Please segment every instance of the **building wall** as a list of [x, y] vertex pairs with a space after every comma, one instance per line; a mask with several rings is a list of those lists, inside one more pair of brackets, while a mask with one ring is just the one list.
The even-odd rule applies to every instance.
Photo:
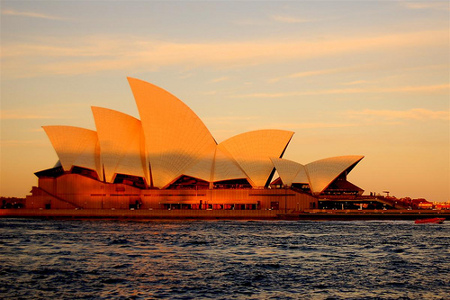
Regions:
[[34, 209], [54, 209], [52, 208], [61, 209], [74, 209], [78, 207], [76, 206], [61, 200], [51, 194], [47, 193], [44, 189], [37, 187], [32, 187], [32, 195], [26, 197], [25, 208]]
[[260, 210], [271, 210], [269, 209], [296, 211], [317, 207], [317, 198], [288, 189], [200, 189], [160, 190], [156, 189], [150, 190], [143, 190], [127, 185], [106, 183], [76, 174], [66, 174], [56, 178], [39, 178], [39, 187], [33, 187], [32, 196], [27, 196], [26, 208], [50, 208], [54, 209], [71, 208], [100, 209], [128, 209], [132, 208], [147, 209], [228, 209], [241, 210], [245, 209]]

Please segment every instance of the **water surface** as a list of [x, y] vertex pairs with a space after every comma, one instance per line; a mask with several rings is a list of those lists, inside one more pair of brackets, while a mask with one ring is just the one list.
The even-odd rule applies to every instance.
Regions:
[[137, 221], [0, 219], [0, 298], [5, 299], [450, 299], [450, 223], [417, 225], [410, 221], [321, 221]]

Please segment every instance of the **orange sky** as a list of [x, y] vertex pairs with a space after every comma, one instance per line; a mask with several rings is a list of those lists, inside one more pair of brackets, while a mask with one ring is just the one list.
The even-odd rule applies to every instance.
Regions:
[[283, 158], [304, 164], [323, 158], [342, 155], [362, 155], [366, 156], [349, 175], [349, 180], [369, 192], [389, 191], [394, 197], [423, 197], [431, 201], [450, 201], [449, 73], [449, 5], [448, 1], [422, 2], [395, 1], [241, 2], [101, 2], [1, 1], [1, 160], [0, 195], [24, 197], [38, 181], [33, 172], [53, 167], [58, 159], [41, 125], [68, 125], [96, 129], [89, 107], [102, 106], [139, 117], [126, 77], [131, 76], [156, 84], [180, 98], [199, 115], [218, 142], [240, 133], [257, 129], [284, 129], [296, 132]]

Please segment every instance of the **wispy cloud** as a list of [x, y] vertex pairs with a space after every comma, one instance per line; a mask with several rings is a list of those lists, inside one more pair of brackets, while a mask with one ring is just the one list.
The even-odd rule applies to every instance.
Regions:
[[409, 9], [421, 10], [426, 9], [446, 10], [450, 10], [450, 5], [448, 1], [438, 1], [418, 2], [403, 1], [402, 0], [401, 5]]
[[277, 23], [294, 24], [311, 22], [311, 20], [287, 15], [281, 15], [277, 14], [279, 15], [271, 15], [266, 18], [254, 19], [249, 18], [245, 19], [234, 20], [232, 23], [236, 25], [243, 26], [265, 26], [269, 23]]
[[[402, 51], [406, 48], [415, 47], [440, 47], [445, 44], [448, 39], [448, 30], [403, 33], [388, 35], [368, 37], [339, 37], [316, 41], [290, 41], [269, 39], [264, 40], [199, 43], [181, 43], [167, 42], [136, 37], [81, 37], [64, 40], [60, 39], [39, 38], [34, 41], [30, 39], [27, 43], [3, 43], [2, 48], [2, 74], [5, 78], [14, 77], [29, 77], [52, 74], [63, 75], [73, 75], [115, 70], [127, 70], [132, 69], [137, 72], [142, 71], [157, 70], [162, 67], [175, 65], [187, 69], [198, 67], [229, 68], [308, 59], [316, 57], [323, 57], [377, 51]], [[314, 73], [299, 73], [291, 76], [312, 76]]]
[[15, 16], [24, 17], [35, 18], [53, 20], [68, 20], [65, 18], [44, 14], [34, 12], [30, 12], [18, 11], [10, 9], [3, 9], [1, 12], [2, 15], [9, 16]]
[[0, 114], [0, 119], [3, 120], [16, 120], [35, 119], [49, 119], [52, 117], [42, 115], [32, 114], [25, 114], [11, 113], [5, 112], [7, 113], [2, 112], [1, 116]]
[[[66, 119], [71, 117], [69, 116], [61, 116], [61, 109], [53, 107], [51, 110], [47, 109], [47, 114], [43, 114], [31, 112], [30, 113], [31, 109], [23, 110], [2, 110], [0, 116], [0, 120], [29, 120], [52, 119], [59, 119], [63, 118]], [[81, 105], [79, 104], [69, 104], [63, 106], [66, 108], [72, 108]], [[61, 117], [54, 117], [59, 115]]]
[[[272, 83], [278, 82], [282, 80], [291, 79], [301, 78], [334, 74], [346, 74], [359, 72], [384, 71], [391, 70], [393, 66], [389, 63], [366, 63], [364, 64], [344, 67], [338, 68], [334, 68], [314, 70], [307, 70], [290, 74], [269, 79], [267, 82]], [[443, 69], [448, 70], [448, 64], [443, 63], [436, 65], [426, 65], [407, 67], [402, 68], [402, 72], [408, 73], [408, 72], [421, 70], [424, 72], [429, 72], [435, 70], [441, 70]], [[370, 82], [366, 80], [358, 80], [354, 81], [340, 83], [343, 85], [357, 85]]]
[[349, 68], [336, 68], [332, 69], [327, 69], [319, 70], [307, 71], [299, 72], [283, 76], [270, 79], [268, 81], [272, 83], [277, 82], [283, 79], [288, 79], [299, 78], [315, 76], [331, 74], [333, 74], [349, 70]]
[[328, 69], [326, 70], [320, 70], [303, 72], [295, 73], [288, 76], [286, 77], [291, 78], [296, 78], [314, 76], [319, 75], [336, 73], [342, 71], [342, 69]]
[[311, 129], [330, 128], [335, 128], [352, 127], [359, 126], [359, 124], [357, 123], [334, 123], [316, 122], [313, 122], [309, 123], [276, 123], [270, 124], [269, 128], [276, 128], [289, 130], [302, 129]]
[[[439, 84], [437, 85], [415, 86], [408, 86], [389, 88], [382, 88], [378, 89], [380, 93], [387, 92], [403, 92], [407, 93], [416, 92], [431, 92], [429, 93], [445, 91], [448, 93], [450, 88], [450, 84]], [[377, 89], [374, 89], [374, 92], [377, 92]]]
[[48, 146], [48, 143], [44, 142], [46, 141], [38, 140], [2, 140], [0, 141], [1, 147], [7, 147], [26, 146], [34, 146], [32, 147], [41, 146]]
[[426, 109], [420, 108], [416, 108], [408, 110], [401, 111], [393, 110], [372, 110], [368, 109], [360, 111], [349, 111], [345, 114], [352, 117], [371, 117], [382, 118], [390, 120], [406, 119], [407, 120], [450, 120], [450, 111], [434, 111]]
[[309, 20], [291, 16], [283, 15], [274, 15], [270, 17], [271, 20], [282, 23], [294, 24], [297, 23], [304, 23], [309, 22]]
[[239, 122], [240, 121], [249, 121], [261, 119], [261, 117], [259, 116], [224, 116], [220, 117], [209, 117], [203, 118], [204, 121], [210, 123], [222, 124]]
[[354, 81], [343, 83], [341, 84], [343, 85], [357, 85], [367, 83], [369, 82], [365, 80], [356, 80], [358, 81]]
[[211, 80], [212, 83], [216, 83], [229, 80], [229, 77], [225, 76], [217, 78]]
[[37, 127], [39, 128], [33, 128], [28, 130], [28, 132], [32, 132], [33, 133], [38, 132], [42, 132], [44, 131], [42, 127]]
[[407, 93], [424, 92], [428, 93], [441, 92], [447, 92], [450, 88], [450, 84], [441, 84], [437, 85], [417, 86], [386, 87], [364, 88], [355, 88], [333, 89], [315, 90], [295, 92], [266, 93], [258, 93], [235, 95], [234, 98], [279, 98], [297, 96], [320, 95], [345, 94], [379, 93]]
[[206, 91], [201, 94], [208, 96], [212, 96], [217, 94], [217, 91], [213, 90], [211, 91]]

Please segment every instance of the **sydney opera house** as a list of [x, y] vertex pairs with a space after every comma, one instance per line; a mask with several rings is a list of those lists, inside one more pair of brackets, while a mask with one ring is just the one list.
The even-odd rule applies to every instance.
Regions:
[[320, 197], [327, 195], [347, 197], [361, 195], [363, 190], [347, 181], [347, 175], [363, 157], [354, 155], [326, 158], [303, 165], [282, 157], [294, 133], [283, 130], [260, 130], [243, 133], [218, 143], [197, 115], [184, 103], [168, 92], [152, 84], [133, 78], [128, 78], [138, 108], [140, 119], [107, 108], [91, 107], [97, 131], [77, 127], [56, 125], [43, 127], [59, 159], [54, 167], [35, 173], [38, 178], [38, 186], [34, 187], [26, 202], [27, 208], [76, 209], [127, 209], [172, 210], [179, 209], [202, 210], [283, 210], [298, 211], [317, 207]]

